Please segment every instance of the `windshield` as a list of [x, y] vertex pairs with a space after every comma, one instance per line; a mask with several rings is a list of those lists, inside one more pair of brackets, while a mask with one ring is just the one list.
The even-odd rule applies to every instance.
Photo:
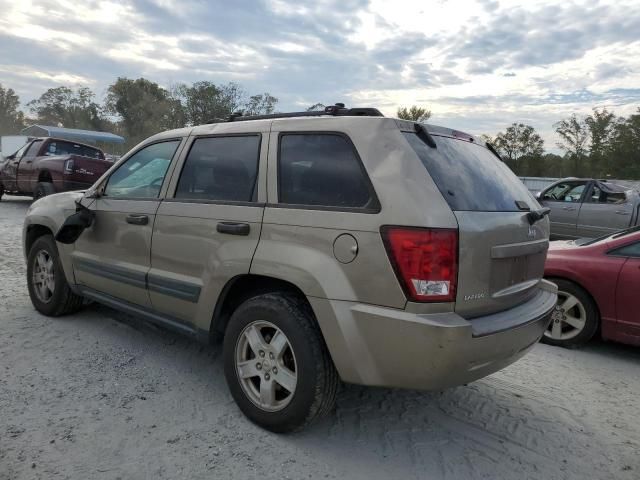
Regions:
[[429, 147], [416, 133], [402, 132], [424, 165], [452, 210], [457, 211], [521, 211], [515, 202], [523, 202], [533, 210], [538, 209], [539, 205], [523, 183], [514, 175], [512, 171], [489, 150], [483, 146], [463, 140], [433, 135], [437, 148]]
[[621, 230], [613, 234], [609, 234], [582, 242], [579, 243], [580, 246], [585, 246], [592, 245], [598, 242], [609, 239], [609, 238], [614, 239], [620, 238], [627, 235], [635, 232], [640, 231], [640, 226], [635, 226], [625, 229]]

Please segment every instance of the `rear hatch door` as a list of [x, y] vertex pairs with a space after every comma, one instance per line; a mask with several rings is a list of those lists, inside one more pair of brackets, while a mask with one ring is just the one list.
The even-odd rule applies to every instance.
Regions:
[[467, 135], [433, 135], [436, 147], [430, 146], [416, 133], [404, 132], [405, 136], [417, 154], [452, 210], [458, 222], [459, 234], [459, 263], [455, 311], [465, 318], [471, 318], [508, 309], [525, 301], [535, 294], [537, 284], [543, 276], [548, 244], [549, 228], [548, 217], [530, 224], [527, 214], [529, 210], [540, 210], [540, 205], [511, 170], [488, 149]]

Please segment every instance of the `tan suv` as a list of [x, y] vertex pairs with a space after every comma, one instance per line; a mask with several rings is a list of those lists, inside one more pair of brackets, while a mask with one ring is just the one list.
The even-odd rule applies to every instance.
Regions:
[[538, 341], [546, 328], [556, 300], [556, 286], [542, 279], [550, 226], [543, 209], [489, 147], [463, 132], [384, 117], [376, 109], [348, 109], [340, 105], [322, 111], [253, 117], [231, 117], [230, 121], [159, 133], [138, 145], [85, 192], [57, 194], [35, 202], [28, 211], [23, 234], [30, 297], [37, 311], [53, 316], [74, 312], [88, 298], [206, 341], [223, 335], [225, 373], [229, 388], [241, 410], [255, 423], [278, 433], [302, 427], [332, 408], [339, 382], [392, 387], [440, 389], [477, 380], [514, 362]]

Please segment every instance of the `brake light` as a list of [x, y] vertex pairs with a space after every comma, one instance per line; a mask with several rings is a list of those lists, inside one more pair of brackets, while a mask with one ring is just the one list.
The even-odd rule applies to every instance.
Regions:
[[65, 172], [66, 172], [70, 173], [74, 171], [74, 163], [73, 159], [69, 159], [65, 161], [64, 168]]
[[427, 302], [447, 302], [455, 300], [457, 281], [458, 259], [458, 231], [454, 229], [437, 229], [398, 227], [382, 227], [382, 234], [386, 249], [396, 274], [410, 301]]

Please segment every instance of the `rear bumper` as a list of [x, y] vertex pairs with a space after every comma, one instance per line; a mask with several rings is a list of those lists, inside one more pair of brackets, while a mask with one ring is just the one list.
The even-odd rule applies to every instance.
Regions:
[[535, 296], [525, 303], [503, 312], [467, 321], [455, 313], [415, 314], [400, 310], [341, 301], [333, 301], [314, 298], [309, 299], [316, 314], [335, 365], [342, 379], [347, 382], [366, 385], [436, 390], [471, 382], [504, 368], [524, 355], [540, 338], [548, 325], [551, 313], [556, 303], [557, 287], [552, 283], [542, 280]]

